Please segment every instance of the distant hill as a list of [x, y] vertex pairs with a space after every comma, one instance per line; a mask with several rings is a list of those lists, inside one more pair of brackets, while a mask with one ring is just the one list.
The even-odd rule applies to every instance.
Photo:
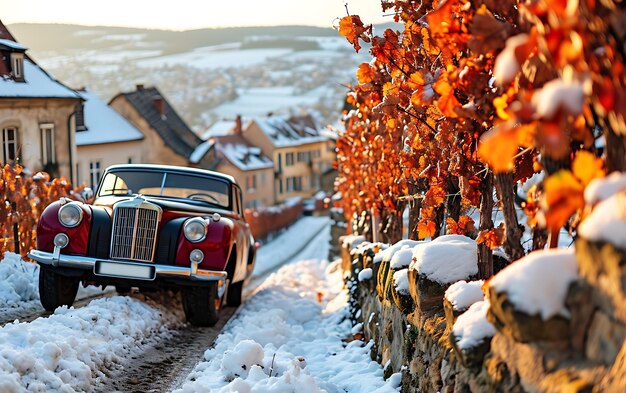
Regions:
[[[158, 46], [164, 55], [186, 52], [197, 48], [235, 42], [242, 42], [249, 36], [278, 37], [276, 38], [309, 36], [322, 37], [336, 37], [337, 33], [334, 29], [306, 26], [237, 27], [229, 28], [201, 29], [182, 31], [158, 30], [135, 28], [96, 26], [87, 26], [63, 24], [41, 24], [20, 23], [8, 25], [9, 29], [19, 41], [30, 49], [31, 53], [38, 53], [52, 51], [59, 53], [64, 53], [82, 50], [93, 50], [114, 49], [120, 42], [120, 37], [126, 37], [140, 41], [148, 48]], [[108, 37], [118, 37], [113, 40]]]

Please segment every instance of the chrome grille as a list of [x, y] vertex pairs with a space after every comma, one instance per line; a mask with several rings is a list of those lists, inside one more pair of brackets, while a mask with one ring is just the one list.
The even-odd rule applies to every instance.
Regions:
[[113, 216], [113, 229], [112, 233], [110, 255], [112, 259], [120, 259], [133, 260], [147, 262], [152, 262], [155, 248], [157, 229], [161, 213], [161, 209], [157, 206], [150, 203], [141, 198], [136, 198], [132, 200], [122, 202], [115, 206]]

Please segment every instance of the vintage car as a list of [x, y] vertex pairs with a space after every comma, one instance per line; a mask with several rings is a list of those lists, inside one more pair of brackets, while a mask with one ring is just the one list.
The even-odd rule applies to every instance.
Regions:
[[40, 265], [39, 292], [43, 307], [50, 311], [62, 305], [73, 305], [79, 283], [97, 285], [115, 285], [119, 292], [129, 291], [132, 286], [142, 289], [160, 288], [181, 290], [184, 311], [189, 322], [196, 325], [213, 325], [218, 319], [218, 311], [222, 304], [240, 305], [244, 283], [249, 279], [255, 262], [256, 247], [248, 225], [244, 220], [241, 189], [231, 176], [200, 169], [173, 166], [128, 164], [111, 166], [103, 174], [92, 205], [63, 198], [47, 207], [39, 220], [36, 233], [37, 249], [27, 254]]

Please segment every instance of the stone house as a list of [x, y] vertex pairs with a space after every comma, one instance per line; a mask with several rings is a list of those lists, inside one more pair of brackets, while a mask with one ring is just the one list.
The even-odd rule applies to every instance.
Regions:
[[19, 163], [32, 172], [46, 170], [54, 176], [63, 176], [74, 182], [75, 178], [74, 170], [76, 161], [75, 132], [83, 129], [82, 118], [82, 104], [83, 100], [79, 94], [56, 80], [44, 70], [26, 53], [27, 49], [16, 40], [4, 25], [0, 21], [0, 114], [1, 148], [0, 163], [5, 164]]
[[294, 116], [287, 118], [272, 116], [261, 118], [253, 118], [243, 130], [243, 136], [255, 146], [260, 147], [262, 151], [270, 157], [274, 163], [274, 193], [276, 202], [280, 203], [291, 197], [310, 197], [321, 190], [321, 175], [331, 169], [335, 158], [334, 145], [332, 141], [320, 131], [319, 127], [311, 116]]
[[95, 190], [103, 172], [110, 165], [125, 163], [142, 163], [141, 155], [144, 136], [140, 131], [121, 115], [90, 91], [80, 91], [81, 96], [85, 99], [84, 108], [84, 118], [86, 129], [76, 133], [77, 158], [76, 167], [76, 184], [85, 184]]
[[192, 165], [208, 169], [214, 161], [214, 157], [210, 157], [208, 145], [193, 132], [159, 91], [156, 87], [146, 87], [137, 84], [136, 90], [128, 93], [121, 93], [112, 98], [109, 104], [112, 107], [134, 125], [144, 136], [141, 146], [140, 157], [140, 162], [152, 164], [163, 164], [187, 166]]

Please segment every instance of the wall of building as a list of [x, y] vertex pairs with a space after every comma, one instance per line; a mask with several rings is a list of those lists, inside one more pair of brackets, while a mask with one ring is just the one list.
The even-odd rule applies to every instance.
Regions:
[[143, 140], [132, 141], [91, 145], [77, 146], [77, 156], [76, 185], [85, 184], [92, 187], [91, 180], [90, 163], [100, 162], [100, 176], [108, 166], [117, 164], [134, 163], [142, 163], [141, 158], [141, 153]]
[[[58, 168], [58, 175], [70, 178], [70, 143], [68, 139], [68, 120], [79, 100], [71, 99], [0, 99], [0, 130], [8, 126], [14, 126], [18, 128], [18, 156], [23, 166], [34, 172], [39, 171], [43, 169], [40, 125], [46, 123], [54, 124], [54, 137], [55, 157]], [[74, 154], [74, 163], [76, 158]]]
[[[222, 161], [216, 171], [233, 176], [242, 189], [243, 195], [243, 201], [244, 207], [249, 207], [252, 201], [258, 201], [258, 206], [270, 206], [275, 204], [273, 188], [273, 168], [263, 169], [251, 171], [243, 171], [228, 162]], [[247, 186], [247, 176], [256, 175], [256, 188], [249, 189]]]
[[187, 166], [188, 162], [187, 158], [179, 155], [163, 142], [160, 136], [123, 96], [118, 96], [109, 104], [144, 134], [144, 138], [141, 144], [141, 162], [151, 164], [161, 164]]

